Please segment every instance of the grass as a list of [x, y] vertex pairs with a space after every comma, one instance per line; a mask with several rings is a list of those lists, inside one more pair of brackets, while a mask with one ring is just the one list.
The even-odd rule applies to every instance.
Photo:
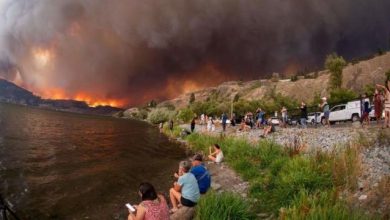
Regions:
[[233, 220], [245, 220], [254, 219], [255, 217], [250, 208], [250, 204], [239, 196], [231, 193], [226, 192], [222, 193], [208, 192], [205, 196], [201, 198], [196, 208], [196, 212], [195, 219], [198, 220], [205, 220], [203, 219], [214, 220], [226, 219]]
[[[185, 137], [189, 144], [194, 151], [208, 154], [208, 148], [215, 143], [220, 144], [225, 156], [225, 161], [245, 179], [250, 183], [249, 195], [253, 213], [268, 213], [283, 219], [368, 219], [358, 210], [349, 209], [344, 201], [339, 198], [339, 192], [346, 190], [352, 190], [356, 189], [359, 170], [359, 146], [354, 143], [329, 153], [315, 152], [306, 155], [294, 148], [293, 154], [290, 148], [286, 148], [266, 140], [253, 144], [244, 139], [228, 137], [213, 137], [195, 133]], [[212, 194], [207, 202], [210, 207], [216, 207], [220, 204], [229, 203], [226, 197]], [[200, 205], [197, 212], [204, 212]], [[234, 219], [233, 217], [217, 218], [220, 219]], [[209, 209], [206, 213], [212, 213]]]

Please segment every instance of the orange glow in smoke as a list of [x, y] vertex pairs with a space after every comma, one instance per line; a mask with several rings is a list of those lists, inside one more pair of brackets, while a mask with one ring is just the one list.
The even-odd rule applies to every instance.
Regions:
[[125, 100], [113, 99], [97, 98], [91, 95], [89, 95], [85, 93], [78, 93], [75, 95], [68, 95], [64, 90], [53, 88], [49, 89], [45, 89], [44, 91], [38, 93], [41, 94], [43, 98], [48, 99], [61, 99], [66, 100], [70, 99], [79, 101], [83, 101], [87, 103], [90, 107], [104, 106], [121, 107], [125, 105]]
[[32, 54], [36, 65], [39, 67], [43, 67], [47, 66], [52, 59], [54, 55], [54, 53], [49, 49], [37, 48], [33, 48], [32, 50]]

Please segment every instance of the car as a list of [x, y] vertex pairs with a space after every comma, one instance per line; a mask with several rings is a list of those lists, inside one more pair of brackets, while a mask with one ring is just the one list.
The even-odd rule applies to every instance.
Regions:
[[321, 116], [322, 112], [310, 112], [312, 113], [308, 113], [308, 115], [307, 122], [313, 124], [317, 124], [321, 123]]
[[300, 117], [298, 116], [294, 116], [290, 118], [289, 117], [287, 123], [289, 124], [287, 125], [294, 126], [299, 125], [301, 124], [300, 119]]

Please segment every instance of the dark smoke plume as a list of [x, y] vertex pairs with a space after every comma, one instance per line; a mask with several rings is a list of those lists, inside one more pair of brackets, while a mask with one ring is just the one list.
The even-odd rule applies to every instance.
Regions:
[[0, 76], [12, 80], [16, 77], [29, 88], [39, 93], [43, 93], [52, 89], [62, 89], [70, 98], [81, 92], [104, 99], [123, 99], [125, 103], [130, 105], [142, 103], [153, 98], [166, 98], [181, 94], [187, 87], [194, 88], [209, 86], [229, 79], [248, 79], [259, 78], [273, 72], [288, 71], [296, 71], [305, 67], [317, 68], [322, 66], [325, 56], [334, 51], [349, 59], [368, 55], [374, 53], [379, 49], [389, 49], [390, 39], [390, 0], [384, 0], [218, 0], [197, 0], [191, 1], [171, 0], [0, 0]]

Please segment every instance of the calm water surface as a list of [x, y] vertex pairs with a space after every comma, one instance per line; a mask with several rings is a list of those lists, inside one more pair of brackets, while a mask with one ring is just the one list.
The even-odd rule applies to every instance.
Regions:
[[127, 212], [123, 205], [127, 202], [140, 202], [136, 193], [139, 182], [148, 181], [155, 185], [157, 189], [166, 193], [172, 182], [171, 175], [176, 168], [179, 160], [185, 157], [185, 150], [170, 142], [154, 128], [145, 123], [136, 121], [49, 111], [26, 107], [0, 103], [0, 191], [7, 201], [22, 219], [125, 219]]

